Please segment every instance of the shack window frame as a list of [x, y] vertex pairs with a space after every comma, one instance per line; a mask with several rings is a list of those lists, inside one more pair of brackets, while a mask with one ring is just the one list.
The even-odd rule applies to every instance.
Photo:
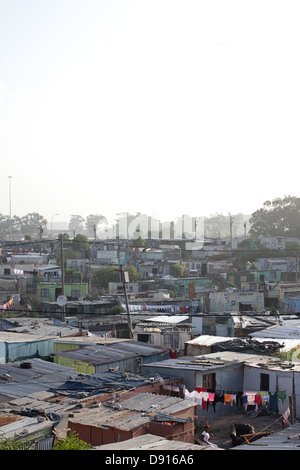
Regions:
[[216, 375], [215, 373], [211, 373], [209, 374], [204, 374], [202, 378], [202, 379], [203, 388], [212, 389], [210, 390], [215, 390], [216, 386]]

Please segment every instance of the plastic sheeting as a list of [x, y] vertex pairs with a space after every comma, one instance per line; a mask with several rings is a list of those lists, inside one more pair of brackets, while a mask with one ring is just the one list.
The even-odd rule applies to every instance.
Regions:
[[77, 397], [83, 393], [87, 396], [91, 396], [100, 393], [116, 392], [119, 390], [127, 390], [147, 384], [150, 381], [139, 376], [134, 376], [125, 373], [111, 372], [105, 372], [107, 373], [96, 374], [85, 376], [80, 376], [74, 379], [69, 379], [63, 384], [56, 388], [50, 390], [59, 393], [63, 393], [73, 397]]
[[211, 347], [211, 352], [231, 351], [253, 352], [260, 354], [266, 354], [268, 355], [274, 353], [283, 346], [281, 343], [274, 341], [263, 341], [263, 342], [248, 338], [234, 338], [234, 339], [222, 342], [215, 343]]

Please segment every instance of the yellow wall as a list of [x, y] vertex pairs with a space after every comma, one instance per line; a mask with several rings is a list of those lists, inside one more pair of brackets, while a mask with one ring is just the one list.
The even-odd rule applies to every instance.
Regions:
[[61, 356], [58, 355], [54, 356], [54, 362], [63, 366], [69, 367], [72, 368], [78, 372], [85, 374], [95, 374], [95, 367], [87, 363], [79, 361], [75, 361], [69, 358], [68, 358]]

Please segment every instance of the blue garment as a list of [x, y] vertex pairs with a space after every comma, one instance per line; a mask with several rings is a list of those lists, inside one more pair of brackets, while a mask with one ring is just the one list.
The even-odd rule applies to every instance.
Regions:
[[271, 412], [278, 413], [278, 393], [276, 392], [273, 394], [269, 393], [269, 411]]

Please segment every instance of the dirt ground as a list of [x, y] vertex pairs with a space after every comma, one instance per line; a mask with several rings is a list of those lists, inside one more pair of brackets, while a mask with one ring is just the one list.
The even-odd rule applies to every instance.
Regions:
[[[211, 440], [211, 442], [224, 449], [229, 449], [232, 445], [230, 434], [230, 425], [233, 423], [251, 424], [254, 428], [255, 432], [261, 432], [268, 431], [278, 432], [282, 430], [281, 416], [272, 414], [263, 416], [256, 416], [239, 412], [238, 413], [207, 420], [207, 424], [211, 427], [211, 432], [214, 436]], [[201, 434], [204, 429], [205, 424], [203, 421], [203, 424], [196, 428], [195, 435], [195, 439], [200, 439]]]

